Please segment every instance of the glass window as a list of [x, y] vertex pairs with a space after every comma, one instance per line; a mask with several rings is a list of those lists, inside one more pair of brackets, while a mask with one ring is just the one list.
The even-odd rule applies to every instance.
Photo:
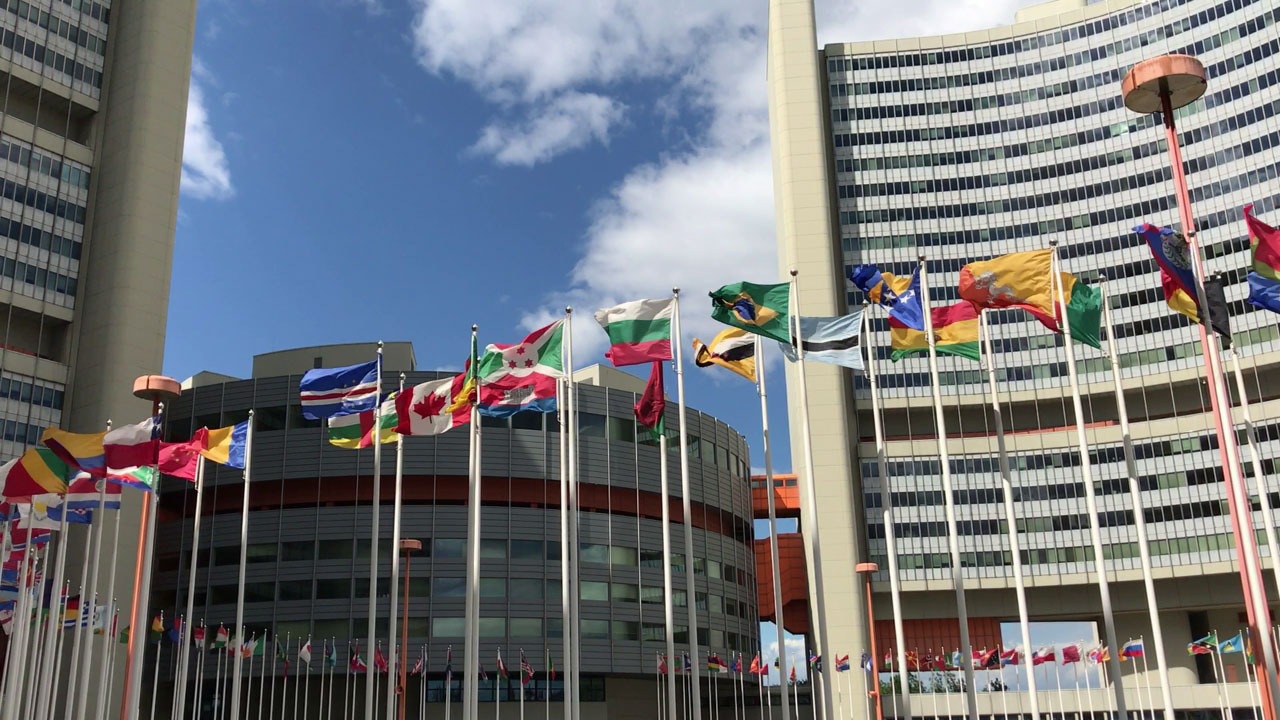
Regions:
[[709, 611], [718, 614], [724, 614], [725, 610], [724, 603], [724, 598], [716, 595], [709, 596]]
[[607, 602], [609, 599], [609, 583], [605, 582], [589, 581], [580, 581], [580, 599], [586, 601], [596, 601]]
[[291, 405], [288, 409], [288, 429], [315, 428], [320, 427], [320, 421], [306, 418], [302, 415], [302, 410], [300, 405]]
[[[287, 621], [277, 622], [274, 629], [276, 637], [291, 637], [295, 639], [301, 638], [311, 633], [311, 625], [310, 620], [303, 620], [301, 621]], [[207, 636], [213, 631], [207, 630]]]
[[661, 569], [663, 562], [663, 555], [661, 551], [646, 551], [642, 550], [640, 553], [640, 566], [643, 568], [652, 568]]
[[654, 641], [665, 641], [665, 625], [661, 624], [647, 622], [643, 624], [643, 640], [647, 642]]
[[277, 431], [285, 429], [286, 423], [286, 408], [283, 406], [275, 407], [259, 408], [255, 409], [255, 432], [260, 431]]
[[311, 581], [289, 581], [279, 583], [277, 591], [278, 592], [277, 599], [281, 601], [290, 601], [311, 600]]
[[640, 623], [635, 621], [626, 621], [614, 620], [612, 623], [612, 632], [614, 641], [638, 641], [640, 638]]
[[544, 590], [544, 580], [539, 578], [510, 578], [511, 596], [522, 601], [533, 601], [542, 599]]
[[512, 638], [541, 638], [543, 634], [543, 620], [540, 618], [510, 618], [510, 633]]
[[534, 540], [518, 540], [514, 539], [510, 541], [510, 556], [513, 561], [539, 561], [543, 559], [543, 545], [542, 541]]
[[634, 442], [636, 429], [634, 420], [629, 418], [621, 418], [609, 416], [607, 423], [609, 440], [623, 442]]
[[[349, 620], [345, 618], [341, 619], [319, 620], [314, 621], [314, 631], [315, 635], [320, 637], [341, 638], [350, 634]], [[268, 650], [266, 654], [270, 655], [272, 651]]]
[[351, 580], [347, 578], [338, 578], [334, 579], [316, 579], [316, 599], [348, 599], [351, 595]]
[[507, 556], [507, 541], [504, 539], [482, 539], [480, 551], [481, 559], [486, 560], [506, 560]]
[[294, 561], [312, 561], [315, 553], [315, 544], [312, 540], [304, 541], [285, 542], [281, 544], [280, 559], [283, 562]]
[[721, 565], [719, 561], [711, 560], [707, 559], [706, 563], [707, 575], [711, 578], [721, 578]]
[[546, 636], [549, 638], [563, 638], [564, 628], [562, 619], [558, 617], [550, 617], [545, 620], [546, 630]]
[[609, 639], [609, 626], [610, 624], [608, 620], [582, 619], [580, 622], [580, 633], [582, 638], [587, 639]]
[[581, 563], [604, 564], [608, 564], [609, 560], [609, 546], [600, 544], [591, 544], [583, 543], [580, 547], [580, 555], [579, 559]]
[[443, 538], [435, 538], [433, 541], [433, 556], [437, 559], [464, 559], [465, 549], [465, 539]]
[[634, 584], [613, 582], [611, 585], [611, 595], [613, 601], [632, 602], [639, 602], [639, 596], [638, 586]]
[[710, 645], [713, 647], [726, 647], [726, 642], [725, 633], [723, 630], [711, 629], [709, 635]]
[[687, 607], [687, 595], [685, 590], [673, 590], [672, 593], [673, 605], [677, 607]]
[[409, 582], [409, 590], [411, 597], [429, 597], [430, 593], [430, 577], [412, 577]]
[[623, 546], [610, 546], [610, 561], [612, 565], [618, 566], [635, 567], [637, 564], [637, 549]]
[[246, 547], [246, 563], [250, 564], [254, 563], [275, 562], [277, 548], [275, 543], [259, 543], [257, 544], [251, 544]]
[[481, 428], [487, 428], [506, 429], [508, 426], [508, 421], [506, 417], [494, 417], [481, 414]]
[[664, 591], [662, 587], [650, 586], [646, 586], [641, 587], [641, 602], [644, 604], [657, 604], [659, 605], [664, 603]]
[[459, 577], [441, 577], [437, 576], [432, 578], [432, 588], [431, 593], [433, 597], [440, 598], [460, 598], [465, 596], [465, 578]]
[[483, 598], [503, 598], [507, 597], [506, 586], [506, 578], [500, 577], [482, 577], [480, 580], [480, 596]]
[[239, 565], [239, 546], [223, 546], [213, 548], [214, 565]]
[[562, 586], [559, 578], [547, 578], [545, 581], [545, 597], [548, 599], [558, 599], [562, 597]]
[[494, 618], [486, 618], [482, 617], [479, 621], [479, 627], [480, 637], [493, 638], [502, 638], [506, 636], [506, 617]]
[[464, 619], [460, 617], [456, 618], [433, 617], [431, 621], [432, 633], [432, 637], [437, 638], [460, 638], [464, 636], [465, 632], [465, 626]]
[[[698, 459], [701, 457], [700, 448], [700, 441], [698, 437], [690, 434], [691, 435], [687, 435], [687, 448], [689, 459]], [[673, 445], [678, 448], [678, 443], [669, 443], [669, 448]]]
[[318, 543], [318, 555], [320, 560], [331, 560], [350, 559], [352, 555], [353, 541], [348, 539], [335, 539], [331, 540], [320, 540]]
[[715, 460], [715, 445], [710, 441], [706, 439], [701, 439], [700, 442], [701, 449], [700, 456], [703, 461], [708, 464], [714, 464]]
[[706, 563], [705, 558], [700, 558], [694, 557], [694, 571], [696, 576], [705, 576], [706, 572]]
[[685, 570], [685, 559], [683, 554], [671, 554], [671, 567], [673, 572], [678, 572], [683, 573]]
[[[245, 602], [272, 602], [275, 598], [275, 583], [271, 581], [264, 582], [247, 582], [245, 585]], [[310, 584], [306, 583], [308, 592], [307, 599], [309, 599]]]
[[548, 540], [544, 543], [546, 547], [545, 560], [561, 561], [561, 546], [559, 540]]
[[515, 413], [511, 418], [511, 425], [513, 429], [522, 430], [530, 430], [541, 431], [543, 427], [543, 419], [544, 413], [528, 411]]
[[605, 437], [606, 418], [602, 415], [592, 413], [578, 412], [579, 436], [584, 437], [597, 437], [601, 438]]

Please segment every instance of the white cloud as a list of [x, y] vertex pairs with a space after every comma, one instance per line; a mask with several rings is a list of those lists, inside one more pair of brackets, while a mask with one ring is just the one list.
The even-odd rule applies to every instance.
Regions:
[[222, 144], [216, 137], [210, 124], [202, 84], [217, 85], [207, 68], [197, 59], [193, 63], [193, 69], [189, 92], [185, 131], [181, 177], [181, 191], [195, 198], [221, 200], [232, 197], [234, 193], [228, 161]]
[[594, 141], [607, 144], [611, 127], [623, 119], [625, 106], [613, 99], [592, 93], [569, 92], [556, 97], [549, 103], [538, 105], [530, 116], [515, 124], [493, 123], [484, 128], [479, 139], [471, 149], [475, 153], [491, 155], [497, 164], [528, 167], [547, 160], [566, 151], [582, 147]]

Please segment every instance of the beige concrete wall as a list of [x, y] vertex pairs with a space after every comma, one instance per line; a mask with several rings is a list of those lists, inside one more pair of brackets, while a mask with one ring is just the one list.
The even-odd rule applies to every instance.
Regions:
[[[290, 349], [255, 355], [253, 361], [252, 377], [269, 377], [303, 373], [318, 366], [315, 361], [319, 360], [319, 367], [328, 368], [342, 367], [372, 361], [377, 355], [377, 342], [325, 345]], [[411, 342], [383, 342], [383, 367], [385, 371], [416, 371], [416, 360]], [[466, 357], [467, 347], [460, 343], [459, 370]]]
[[[821, 53], [818, 48], [812, 0], [770, 0], [768, 82], [777, 239], [780, 277], [787, 280], [791, 268], [798, 271], [800, 311], [810, 316], [837, 315], [844, 311], [842, 265], [839, 256], [830, 183]], [[857, 436], [847, 409], [852, 403], [851, 381], [845, 369], [811, 362], [806, 370], [818, 515], [816, 522], [807, 515], [801, 520], [808, 554], [812, 557], [814, 535], [820, 532], [820, 549], [826, 608], [825, 621], [829, 647], [818, 647], [825, 659], [837, 654], [859, 655], [866, 643], [865, 613], [852, 568], [863, 559], [865, 534], [861, 525], [860, 492], [851, 455], [851, 439]], [[806, 459], [800, 442], [801, 421], [796, 367], [788, 364], [787, 380], [793, 469], [801, 476], [802, 501], [807, 498], [805, 487]], [[811, 617], [818, 617], [815, 591], [811, 597]], [[810, 588], [817, 588], [810, 561]]]

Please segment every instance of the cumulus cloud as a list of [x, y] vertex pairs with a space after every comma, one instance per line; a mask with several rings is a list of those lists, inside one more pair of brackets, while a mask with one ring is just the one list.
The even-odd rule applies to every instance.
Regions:
[[207, 68], [197, 59], [193, 64], [193, 71], [189, 90], [181, 175], [181, 192], [199, 199], [223, 200], [233, 196], [234, 192], [228, 160], [222, 144], [215, 135], [210, 122], [202, 85], [216, 85]]
[[491, 123], [483, 130], [479, 139], [471, 149], [473, 152], [492, 156], [495, 162], [504, 165], [532, 166], [569, 150], [580, 148], [594, 141], [607, 144], [611, 127], [623, 119], [625, 106], [614, 99], [593, 93], [568, 92], [555, 98], [550, 102], [539, 106], [518, 124]]

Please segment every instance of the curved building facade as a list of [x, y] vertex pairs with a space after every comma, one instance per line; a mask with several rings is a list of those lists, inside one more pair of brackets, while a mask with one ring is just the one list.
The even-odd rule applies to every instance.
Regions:
[[[1158, 269], [1134, 225], [1179, 226], [1161, 118], [1127, 111], [1119, 83], [1134, 63], [1165, 52], [1194, 55], [1208, 70], [1208, 93], [1176, 114], [1193, 210], [1209, 272], [1223, 274], [1234, 336], [1269, 483], [1280, 436], [1280, 403], [1273, 389], [1280, 372], [1278, 318], [1246, 304], [1249, 239], [1241, 208], [1252, 203], [1259, 219], [1280, 225], [1280, 7], [1260, 0], [1060, 0], [1021, 10], [1013, 25], [964, 34], [826, 45], [806, 72], [794, 35], [771, 34], [771, 104], [783, 267], [799, 266], [809, 288], [803, 298], [809, 314], [839, 314], [862, 304], [862, 294], [846, 279], [849, 268], [866, 262], [908, 276], [924, 256], [933, 306], [955, 303], [958, 272], [965, 263], [1058, 244], [1063, 269], [1103, 288], [1112, 311], [1175, 700], [1179, 708], [1217, 708], [1208, 665], [1186, 657], [1183, 645], [1212, 631], [1243, 626], [1234, 544], [1201, 359], [1199, 329], [1165, 305]], [[823, 504], [819, 514], [825, 548], [829, 524], [855, 549], [853, 559], [878, 562], [874, 583], [877, 618], [891, 618], [882, 495], [885, 482], [891, 491], [905, 617], [918, 628], [956, 614], [927, 357], [891, 362], [887, 318], [873, 307], [869, 340], [876, 355], [887, 442], [887, 477], [880, 472], [873, 432], [869, 380], [849, 373], [832, 380], [851, 400], [844, 409], [812, 404], [815, 424], [838, 416], [849, 432], [815, 436], [815, 462], [837, 470], [818, 477], [852, 488], [847, 505]], [[988, 313], [1004, 422], [1009, 434], [1019, 538], [1033, 620], [1099, 620], [1101, 615], [1063, 341], [1020, 310]], [[961, 558], [973, 628], [983, 621], [1017, 621], [1012, 571], [985, 365], [945, 355], [939, 358]], [[1094, 490], [1121, 641], [1150, 635], [1106, 341], [1101, 351], [1076, 343]], [[813, 29], [812, 15], [775, 1], [773, 23]], [[852, 563], [826, 569], [828, 585], [855, 582]], [[863, 626], [831, 638], [835, 649], [866, 643]], [[1257, 491], [1251, 482], [1260, 550], [1270, 567]], [[814, 114], [824, 133], [811, 141], [802, 126]], [[894, 644], [887, 620], [877, 632], [880, 648]], [[820, 168], [804, 161], [814, 153], [826, 160]]]
[[[251, 380], [197, 375], [167, 414], [168, 437], [187, 438], [196, 428], [233, 425], [255, 409], [244, 620], [250, 633], [311, 638], [317, 654], [321, 638], [337, 639], [339, 673], [348, 665], [347, 641], [359, 639], [366, 659], [373, 451], [331, 447], [320, 423], [303, 419], [297, 399], [299, 378], [308, 368], [355, 363], [373, 355], [373, 345], [309, 348], [258, 356]], [[652, 678], [664, 639], [659, 457], [642, 427], [637, 435], [632, 409], [644, 382], [614, 369], [596, 366], [579, 371], [580, 571], [581, 655], [584, 708], [595, 717], [651, 717], [656, 707]], [[560, 549], [559, 432], [555, 415], [523, 413], [508, 419], [484, 418], [480, 604], [480, 659], [493, 679], [499, 647], [513, 680], [502, 701], [518, 701], [517, 674], [521, 650], [538, 673], [525, 701], [560, 703], [562, 682], [547, 683], [546, 654], [563, 670]], [[696, 603], [702, 652], [756, 651], [759, 640], [746, 442], [737, 430], [690, 408], [688, 429], [695, 551], [686, 558], [678, 525], [672, 529], [676, 644], [688, 642], [687, 607]], [[424, 548], [412, 557], [407, 619], [411, 665], [426, 646], [429, 713], [443, 717], [445, 651], [454, 645], [454, 701], [460, 701], [463, 639], [468, 433], [462, 427], [440, 436], [404, 439], [402, 537], [420, 540]], [[199, 544], [194, 622], [234, 624], [243, 484], [240, 471], [208, 465], [200, 538], [192, 540], [193, 487], [169, 478], [162, 494], [152, 606], [169, 617], [185, 609], [191, 545]], [[380, 525], [379, 636], [385, 652], [394, 487], [394, 445], [383, 452]], [[403, 368], [408, 386], [446, 374], [414, 371], [411, 347], [392, 342], [384, 359], [384, 387], [392, 388]], [[685, 562], [694, 563], [697, 588], [684, 583]], [[481, 700], [492, 707], [494, 688], [482, 683]], [[410, 713], [416, 712], [418, 685], [409, 684]], [[667, 418], [669, 431], [680, 426], [674, 402]], [[678, 494], [671, 501], [672, 520], [683, 518]], [[670, 456], [671, 477], [679, 479], [678, 450]]]

